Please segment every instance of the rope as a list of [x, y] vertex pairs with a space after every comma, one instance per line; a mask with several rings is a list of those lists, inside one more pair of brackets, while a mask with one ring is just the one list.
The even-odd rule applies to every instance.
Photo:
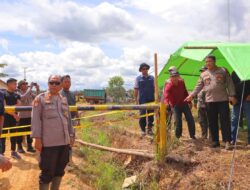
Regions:
[[238, 134], [240, 122], [241, 113], [243, 101], [243, 99], [245, 88], [245, 80], [243, 84], [243, 89], [241, 99], [239, 114], [237, 127], [236, 136], [234, 147], [232, 158], [231, 163], [230, 174], [228, 184], [228, 188], [226, 189], [231, 190], [232, 178], [234, 173], [235, 159], [236, 147]]

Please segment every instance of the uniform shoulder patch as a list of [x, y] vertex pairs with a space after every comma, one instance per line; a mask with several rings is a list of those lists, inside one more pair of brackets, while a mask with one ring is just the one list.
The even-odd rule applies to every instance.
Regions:
[[35, 96], [37, 97], [33, 100], [32, 105], [33, 106], [35, 107], [39, 105], [40, 101], [40, 97], [39, 96]]
[[67, 104], [68, 106], [68, 102], [66, 97], [62, 97], [62, 102], [63, 104]]
[[41, 97], [44, 97], [45, 95], [45, 93], [40, 93], [42, 94], [37, 95], [33, 101], [32, 104], [32, 106], [36, 106], [34, 107], [38, 106], [41, 101]]

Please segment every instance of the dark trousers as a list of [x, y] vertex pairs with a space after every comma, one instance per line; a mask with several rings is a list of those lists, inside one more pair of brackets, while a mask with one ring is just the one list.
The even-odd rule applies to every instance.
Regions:
[[[20, 127], [21, 126], [26, 125], [31, 125], [31, 118], [21, 118], [19, 122]], [[22, 128], [18, 129], [18, 132], [24, 132], [31, 131], [31, 127], [26, 127], [28, 128]], [[29, 136], [31, 135], [27, 135], [27, 142], [28, 146], [32, 146], [31, 145], [33, 141], [31, 137]], [[23, 140], [23, 136], [19, 136], [18, 138], [17, 136], [17, 144], [20, 145], [21, 145]]]
[[176, 130], [175, 129], [176, 137], [179, 138], [182, 136], [182, 113], [184, 113], [188, 126], [189, 134], [191, 138], [195, 137], [195, 123], [190, 109], [188, 105], [189, 104], [186, 104], [182, 106], [174, 106], [173, 112], [174, 111], [175, 124]]
[[230, 118], [230, 114], [229, 105], [228, 101], [225, 101], [221, 102], [211, 102], [207, 103], [208, 119], [209, 126], [211, 133], [212, 141], [215, 142], [219, 142], [219, 134], [218, 119], [220, 119], [220, 123], [222, 134], [222, 140], [225, 142], [230, 142], [231, 140]]
[[[4, 121], [3, 129], [5, 128], [16, 127], [16, 120], [13, 118], [5, 118]], [[17, 137], [10, 137], [11, 147], [11, 151], [16, 151], [16, 149]], [[1, 138], [1, 143], [2, 147], [1, 154], [4, 154], [5, 153], [6, 143], [6, 138]], [[9, 130], [12, 133], [17, 132], [17, 129], [12, 129], [8, 130], [3, 130], [2, 134], [6, 134]]]
[[69, 145], [62, 145], [64, 146], [44, 147], [43, 146], [40, 156], [40, 161], [39, 166], [41, 170], [41, 173], [39, 177], [39, 183], [41, 184], [46, 183], [50, 183], [54, 177], [61, 177], [63, 176], [65, 172], [64, 171], [66, 166], [69, 161]]
[[208, 134], [208, 120], [207, 113], [207, 109], [202, 107], [199, 107], [198, 110], [198, 120], [201, 127], [202, 134], [200, 135], [204, 138], [207, 138]]
[[[146, 124], [148, 126], [148, 130], [152, 130], [152, 128], [154, 124], [154, 115], [150, 116], [148, 116], [140, 117], [139, 122], [140, 127], [143, 132], [145, 132], [146, 128]], [[149, 114], [154, 112], [154, 110], [140, 110], [140, 115], [142, 115]]]

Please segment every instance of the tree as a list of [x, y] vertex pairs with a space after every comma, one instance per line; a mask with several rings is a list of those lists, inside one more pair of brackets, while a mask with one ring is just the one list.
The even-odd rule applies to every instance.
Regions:
[[130, 89], [126, 91], [126, 101], [130, 103], [130, 102], [134, 102], [135, 97], [134, 96], [134, 89]]
[[124, 82], [124, 81], [122, 77], [120, 76], [115, 76], [111, 78], [110, 78], [107, 89], [107, 92], [108, 96], [112, 97], [114, 100], [114, 101], [119, 103], [124, 100], [126, 95], [126, 91], [124, 87], [123, 88]]
[[[0, 68], [2, 68], [8, 65], [5, 63], [0, 63]], [[0, 77], [5, 77], [9, 75], [2, 73], [1, 74], [0, 72]]]

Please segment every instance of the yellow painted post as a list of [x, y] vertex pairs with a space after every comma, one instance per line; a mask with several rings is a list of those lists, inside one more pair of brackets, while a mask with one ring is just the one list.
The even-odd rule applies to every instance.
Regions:
[[[156, 148], [155, 146], [156, 152], [156, 156], [160, 155], [159, 154], [159, 148], [160, 136], [160, 132], [159, 128], [160, 124], [159, 117], [159, 109], [155, 109], [155, 120], [154, 124], [155, 132], [156, 136], [155, 134], [155, 140]], [[154, 81], [155, 99], [155, 103], [158, 104], [159, 95], [158, 92], [158, 66], [157, 53], [155, 53], [154, 56], [154, 77], [155, 77]]]
[[167, 133], [166, 124], [166, 106], [162, 101], [160, 104], [160, 141], [159, 145], [160, 153], [160, 159], [163, 160], [165, 158], [167, 150], [166, 147], [167, 147], [166, 144]]

